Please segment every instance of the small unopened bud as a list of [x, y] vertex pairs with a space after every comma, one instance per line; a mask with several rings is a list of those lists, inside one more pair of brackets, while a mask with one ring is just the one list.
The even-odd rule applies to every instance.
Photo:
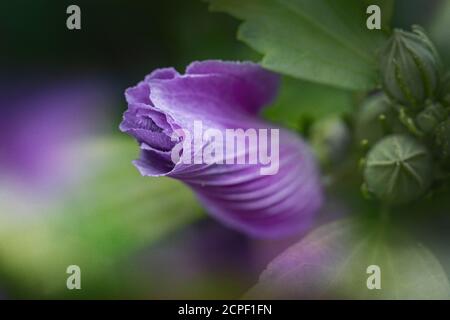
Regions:
[[366, 141], [366, 145], [374, 145], [379, 140], [388, 134], [395, 132], [398, 132], [404, 129], [398, 118], [398, 114], [390, 102], [386, 95], [381, 92], [370, 96], [364, 100], [357, 113], [355, 121], [355, 136], [359, 144]]
[[408, 32], [398, 29], [394, 31], [386, 46], [381, 53], [381, 72], [383, 88], [386, 93], [390, 98], [403, 105], [411, 107], [416, 110], [421, 108], [426, 99], [434, 97], [439, 84], [440, 62], [437, 52], [432, 43], [419, 26], [413, 26], [413, 32]]
[[343, 159], [350, 144], [350, 132], [343, 120], [336, 116], [332, 116], [321, 120], [313, 124], [310, 133], [310, 141], [314, 151], [322, 164], [326, 165], [335, 164]]
[[391, 135], [378, 142], [371, 150], [368, 154], [364, 171], [364, 178], [368, 191], [372, 193], [385, 202], [391, 204], [402, 204], [407, 203], [419, 197], [424, 194], [431, 184], [432, 170], [432, 158], [429, 152], [424, 146], [411, 136], [405, 135]]
[[425, 134], [432, 134], [437, 126], [447, 118], [448, 114], [447, 110], [441, 105], [437, 103], [428, 106], [422, 111], [417, 115], [416, 120], [417, 127]]

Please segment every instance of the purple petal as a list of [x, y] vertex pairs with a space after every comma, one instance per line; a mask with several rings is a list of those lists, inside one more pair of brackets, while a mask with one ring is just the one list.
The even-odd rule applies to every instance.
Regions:
[[248, 62], [234, 62], [212, 61], [204, 61], [202, 62], [194, 62], [187, 67], [186, 72], [188, 74], [207, 75], [216, 74], [234, 77], [240, 84], [236, 89], [236, 95], [243, 100], [244, 104], [249, 106], [249, 111], [255, 114], [257, 114], [263, 106], [270, 104], [276, 97], [279, 80], [273, 73], [263, 70], [259, 65]]
[[273, 260], [261, 274], [257, 284], [246, 294], [246, 298], [257, 299], [317, 299], [330, 298], [335, 280], [334, 276], [346, 270], [340, 270], [341, 264], [345, 264], [345, 258], [349, 256], [348, 251], [355, 245], [355, 233], [360, 234], [359, 224], [347, 219], [328, 224], [315, 230], [295, 244], [290, 247]]

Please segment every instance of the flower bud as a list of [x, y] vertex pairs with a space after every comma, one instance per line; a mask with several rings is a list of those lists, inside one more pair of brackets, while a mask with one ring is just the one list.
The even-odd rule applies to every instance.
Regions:
[[137, 139], [141, 150], [140, 158], [133, 163], [143, 176], [159, 177], [166, 176], [184, 182], [194, 191], [208, 212], [228, 225], [254, 236], [265, 237], [278, 237], [300, 232], [308, 227], [322, 203], [322, 188], [315, 160], [308, 147], [299, 136], [265, 121], [259, 117], [259, 112], [275, 98], [278, 90], [279, 76], [251, 62], [233, 62], [210, 60], [194, 62], [187, 67], [183, 75], [172, 68], [157, 69], [133, 87], [126, 90], [125, 95], [128, 105], [119, 129]]
[[337, 163], [342, 160], [345, 156], [351, 141], [349, 130], [343, 120], [336, 116], [332, 116], [320, 120], [314, 123], [311, 129], [310, 140], [313, 149], [321, 163], [325, 165], [329, 165]]
[[403, 127], [399, 120], [396, 112], [386, 95], [381, 92], [370, 96], [363, 102], [358, 111], [355, 121], [355, 134], [357, 142], [367, 141], [368, 145], [373, 145], [387, 134], [393, 132], [399, 132]]
[[389, 97], [399, 103], [417, 110], [421, 108], [426, 99], [434, 97], [439, 84], [439, 73], [440, 61], [437, 52], [432, 43], [419, 26], [413, 26], [413, 32], [408, 32], [401, 30], [395, 30], [381, 54], [381, 65], [383, 89]]
[[447, 118], [448, 114], [447, 110], [441, 105], [437, 103], [428, 106], [422, 111], [417, 115], [416, 120], [417, 127], [425, 134], [431, 134], [439, 124]]
[[450, 160], [450, 119], [446, 119], [448, 120], [444, 121], [440, 124], [438, 126], [435, 132], [435, 145], [437, 152], [442, 159], [446, 160]]
[[364, 177], [368, 191], [374, 194], [383, 201], [392, 204], [401, 204], [409, 202], [421, 196], [430, 186], [432, 174], [432, 159], [430, 154], [424, 146], [412, 137], [407, 135], [391, 135], [378, 142], [371, 150], [368, 154], [364, 171]]

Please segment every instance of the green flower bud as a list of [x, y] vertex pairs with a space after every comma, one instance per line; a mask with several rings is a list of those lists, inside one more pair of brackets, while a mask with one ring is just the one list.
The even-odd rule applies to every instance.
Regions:
[[432, 171], [432, 159], [430, 154], [424, 146], [412, 137], [407, 135], [391, 135], [378, 142], [371, 150], [367, 157], [364, 172], [364, 177], [368, 191], [374, 194], [380, 199], [390, 204], [403, 204], [411, 201], [421, 196], [429, 187], [431, 183]]
[[310, 132], [310, 141], [313, 149], [320, 162], [325, 165], [333, 164], [342, 160], [343, 159], [350, 144], [350, 132], [343, 120], [336, 116], [325, 118], [314, 123]]
[[439, 73], [440, 65], [440, 60], [436, 50], [431, 42], [420, 27], [413, 25], [413, 32], [408, 32], [396, 29], [381, 54], [381, 68], [383, 89], [389, 97], [399, 103], [417, 110], [420, 109], [427, 98], [433, 98], [436, 94], [440, 79]]
[[435, 144], [437, 152], [442, 159], [446, 160], [450, 160], [450, 119], [446, 119], [448, 120], [444, 121], [440, 124], [438, 126], [435, 132]]
[[422, 132], [426, 134], [430, 134], [434, 132], [435, 128], [448, 117], [448, 113], [446, 109], [440, 104], [436, 103], [437, 104], [432, 104], [428, 106], [416, 116], [416, 122], [417, 126]]
[[395, 132], [399, 132], [404, 129], [398, 118], [396, 110], [392, 107], [390, 102], [384, 93], [377, 93], [367, 98], [360, 107], [356, 116], [355, 123], [355, 136], [358, 143], [366, 140], [369, 145], [372, 145], [389, 133]]

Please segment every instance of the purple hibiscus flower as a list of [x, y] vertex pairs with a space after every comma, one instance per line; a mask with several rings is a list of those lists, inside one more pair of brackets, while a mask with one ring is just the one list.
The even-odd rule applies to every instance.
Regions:
[[[125, 91], [128, 104], [120, 129], [134, 137], [140, 143], [141, 155], [134, 163], [143, 176], [168, 176], [183, 181], [195, 191], [209, 213], [230, 226], [255, 236], [276, 237], [304, 230], [310, 226], [314, 214], [321, 205], [322, 195], [316, 165], [312, 155], [305, 143], [295, 134], [264, 121], [257, 114], [276, 97], [279, 81], [278, 76], [253, 63], [242, 63], [215, 61], [193, 62], [182, 76], [174, 68], [157, 69], [136, 86]], [[232, 130], [245, 134], [240, 146], [235, 140], [239, 138], [236, 134], [231, 140], [237, 143], [230, 148], [230, 139], [220, 140]], [[205, 154], [212, 155], [213, 161], [205, 161]], [[257, 139], [253, 141], [251, 133], [257, 134]]]

